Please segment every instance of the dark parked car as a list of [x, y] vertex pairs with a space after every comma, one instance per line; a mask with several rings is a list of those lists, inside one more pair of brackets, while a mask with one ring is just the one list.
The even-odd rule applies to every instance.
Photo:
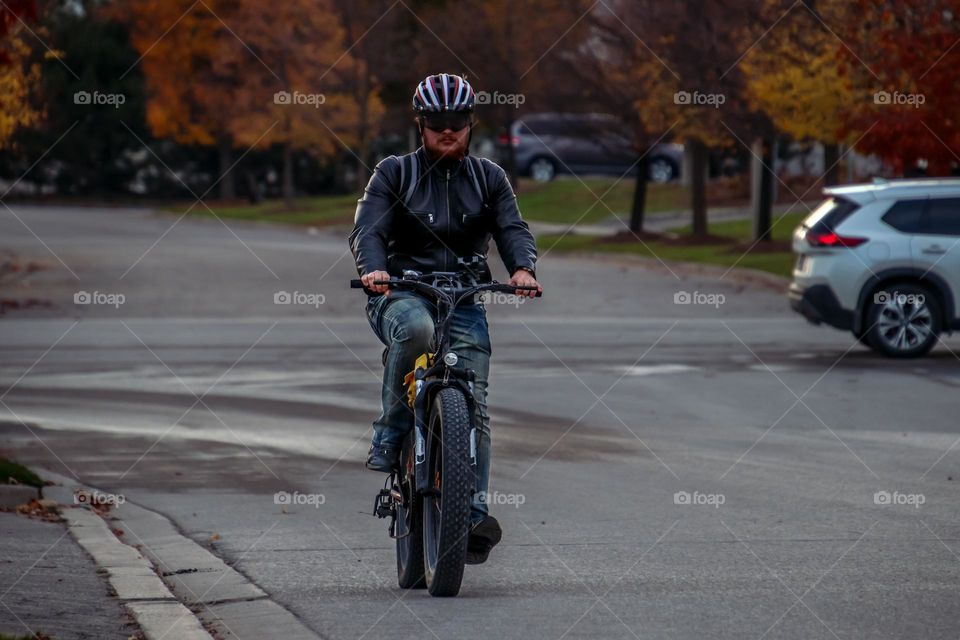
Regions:
[[[549, 181], [560, 173], [621, 175], [629, 170], [634, 175], [638, 153], [629, 139], [620, 133], [622, 127], [614, 116], [603, 114], [581, 114], [539, 113], [524, 116], [513, 124], [510, 136], [501, 136], [500, 145], [512, 144], [518, 173], [542, 181]], [[683, 146], [678, 144], [656, 144], [649, 153], [649, 176], [653, 182], [668, 182], [679, 177], [682, 164]]]

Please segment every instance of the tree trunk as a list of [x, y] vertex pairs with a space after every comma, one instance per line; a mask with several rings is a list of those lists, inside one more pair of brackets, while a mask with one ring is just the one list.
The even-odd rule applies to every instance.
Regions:
[[293, 150], [291, 144], [288, 142], [283, 145], [283, 169], [282, 186], [285, 209], [289, 211], [294, 208], [294, 194], [293, 171]]
[[233, 153], [231, 141], [225, 138], [219, 141], [218, 146], [220, 177], [219, 187], [220, 199], [224, 201], [230, 201], [234, 199], [236, 195], [235, 184], [235, 176], [232, 170], [232, 159]]
[[839, 170], [839, 146], [834, 142], [833, 144], [824, 144], [824, 182], [825, 186], [832, 186], [838, 184]]
[[248, 169], [245, 173], [245, 175], [248, 191], [248, 200], [250, 203], [255, 205], [261, 203], [261, 193], [260, 186], [254, 171]]
[[635, 179], [635, 187], [632, 202], [629, 229], [634, 233], [638, 234], [642, 232], [643, 228], [646, 200], [649, 171], [649, 155], [646, 152], [637, 163], [637, 173]]
[[707, 232], [706, 174], [707, 164], [706, 148], [703, 142], [697, 139], [692, 139], [688, 143], [691, 148], [691, 184], [692, 232], [694, 236], [705, 236]]
[[681, 173], [680, 178], [680, 185], [685, 188], [690, 188], [692, 183], [693, 167], [693, 151], [690, 144], [686, 144], [683, 149]]
[[772, 164], [773, 160], [772, 147], [772, 141], [759, 138], [754, 141], [752, 147], [751, 176], [751, 201], [753, 225], [752, 231], [754, 240], [770, 241], [771, 237], [772, 216], [773, 180]]

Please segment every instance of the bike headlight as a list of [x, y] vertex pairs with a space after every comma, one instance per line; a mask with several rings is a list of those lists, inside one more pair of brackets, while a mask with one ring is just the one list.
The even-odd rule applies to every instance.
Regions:
[[449, 352], [444, 355], [443, 360], [445, 364], [452, 367], [457, 364], [459, 359], [457, 354], [453, 352]]

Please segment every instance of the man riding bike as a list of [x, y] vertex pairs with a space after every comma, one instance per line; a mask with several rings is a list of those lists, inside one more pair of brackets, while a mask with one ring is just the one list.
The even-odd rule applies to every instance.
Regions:
[[[413, 426], [414, 413], [406, 401], [404, 375], [413, 370], [417, 356], [431, 349], [434, 327], [432, 302], [414, 292], [394, 290], [374, 282], [402, 276], [404, 271], [456, 271], [463, 261], [487, 254], [490, 237], [495, 240], [512, 285], [538, 288], [515, 293], [532, 297], [542, 290], [535, 277], [537, 254], [534, 238], [519, 212], [515, 194], [503, 170], [494, 163], [468, 156], [473, 127], [475, 93], [464, 77], [444, 73], [426, 77], [414, 91], [413, 106], [423, 145], [412, 154], [387, 157], [378, 164], [357, 207], [354, 229], [348, 238], [361, 279], [369, 295], [365, 308], [372, 328], [385, 347], [381, 416], [373, 423], [374, 434], [366, 465], [368, 469], [390, 473], [397, 465], [404, 436]], [[477, 430], [477, 485], [472, 507], [468, 549], [483, 559], [502, 536], [498, 521], [489, 514], [485, 498], [489, 485], [490, 433], [486, 398], [491, 347], [484, 305], [480, 301], [458, 307], [451, 321], [451, 348], [460, 356], [462, 365], [476, 371], [474, 424]], [[488, 282], [492, 276], [484, 263], [481, 276]]]

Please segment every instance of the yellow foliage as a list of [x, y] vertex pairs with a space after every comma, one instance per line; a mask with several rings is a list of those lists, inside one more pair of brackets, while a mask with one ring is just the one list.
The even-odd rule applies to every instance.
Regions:
[[29, 100], [31, 88], [37, 85], [42, 74], [39, 63], [28, 63], [30, 49], [22, 37], [22, 33], [18, 31], [8, 35], [6, 46], [10, 59], [10, 63], [0, 67], [0, 149], [10, 149], [12, 136], [19, 128], [33, 126], [39, 122], [45, 114], [32, 108]]
[[[208, 0], [197, 5], [191, 0], [132, 0], [124, 19], [130, 23], [134, 44], [143, 57], [140, 63], [148, 86], [147, 121], [153, 134], [187, 144], [211, 145], [226, 139], [239, 146], [264, 148], [274, 144], [286, 144], [321, 155], [328, 155], [357, 137], [349, 133], [357, 123], [359, 107], [342, 87], [344, 77], [358, 62], [345, 50], [343, 29], [328, 0], [285, 0], [276, 4], [254, 0]], [[385, 111], [376, 91], [367, 99], [368, 122], [375, 122]], [[283, 92], [292, 97], [289, 103], [274, 98]]]
[[815, 140], [828, 144], [845, 142], [838, 137], [841, 121], [841, 114], [854, 103], [854, 93], [846, 77], [842, 74], [838, 56], [841, 43], [818, 22], [805, 13], [806, 9], [798, 8], [796, 13], [779, 25], [778, 30], [749, 52], [741, 63], [747, 79], [747, 97], [752, 107], [767, 113], [779, 129], [799, 140]]

